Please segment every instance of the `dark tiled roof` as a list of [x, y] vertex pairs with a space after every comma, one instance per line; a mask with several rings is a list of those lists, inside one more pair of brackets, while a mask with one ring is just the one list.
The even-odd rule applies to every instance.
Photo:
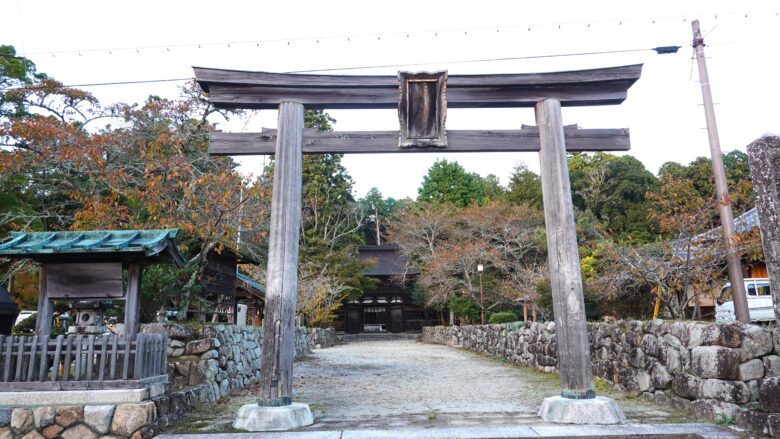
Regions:
[[153, 257], [165, 255], [178, 264], [183, 265], [185, 260], [179, 253], [174, 241], [179, 229], [160, 229], [158, 230], [109, 230], [42, 232], [11, 232], [10, 239], [0, 243], [0, 257], [18, 258], [28, 258], [38, 260], [89, 259], [131, 256]]
[[398, 246], [394, 245], [384, 245], [380, 246], [360, 246], [358, 259], [362, 261], [373, 262], [374, 265], [363, 272], [362, 274], [368, 276], [390, 276], [406, 274], [419, 274], [418, 270], [406, 267], [408, 260], [402, 255]]

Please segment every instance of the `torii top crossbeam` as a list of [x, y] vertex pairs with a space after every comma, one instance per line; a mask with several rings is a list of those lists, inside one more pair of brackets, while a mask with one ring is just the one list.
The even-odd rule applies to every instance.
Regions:
[[[399, 85], [397, 76], [314, 75], [240, 71], [194, 67], [195, 76], [202, 89], [209, 93], [209, 99], [217, 108], [276, 109], [283, 100], [299, 102], [308, 108], [355, 109], [397, 108], [399, 99]], [[447, 80], [447, 107], [452, 108], [531, 107], [543, 99], [555, 99], [560, 101], [562, 106], [612, 105], [622, 103], [626, 98], [628, 88], [640, 77], [642, 64], [618, 67], [551, 73], [471, 75], [450, 75]]]

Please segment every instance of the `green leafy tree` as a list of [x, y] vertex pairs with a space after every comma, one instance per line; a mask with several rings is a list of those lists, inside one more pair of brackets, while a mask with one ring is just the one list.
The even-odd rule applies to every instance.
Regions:
[[361, 206], [365, 216], [361, 228], [361, 233], [366, 243], [370, 245], [374, 244], [381, 245], [384, 241], [383, 237], [386, 232], [387, 223], [392, 220], [395, 210], [398, 205], [398, 201], [390, 197], [385, 199], [376, 187], [372, 187], [367, 193], [366, 196], [358, 201]]
[[482, 189], [484, 196], [484, 202], [497, 201], [505, 198], [506, 194], [506, 189], [501, 185], [498, 177], [493, 174], [489, 174], [484, 178], [480, 178]]
[[514, 168], [509, 181], [507, 196], [508, 201], [513, 204], [526, 204], [541, 210], [543, 204], [541, 179], [537, 174], [529, 170], [525, 163], [519, 162]]
[[[735, 215], [744, 213], [755, 205], [747, 154], [741, 151], [735, 150], [722, 155], [727, 181], [729, 193]], [[659, 178], [670, 177], [689, 180], [700, 197], [709, 198], [715, 195], [714, 179], [712, 171], [712, 164], [711, 159], [704, 157], [699, 157], [687, 165], [670, 162], [665, 163], [659, 170]], [[716, 213], [711, 219], [711, 227], [718, 227], [718, 217]]]
[[652, 241], [657, 227], [647, 219], [647, 203], [645, 199], [646, 192], [657, 191], [657, 180], [653, 174], [646, 170], [643, 164], [632, 156], [615, 156], [603, 153], [590, 154], [574, 154], [569, 160], [570, 176], [575, 206], [582, 211], [591, 213], [598, 221], [602, 222], [606, 230], [617, 239], [630, 239], [642, 242]]
[[485, 198], [484, 188], [480, 176], [474, 173], [467, 173], [463, 167], [456, 162], [450, 162], [445, 159], [436, 161], [428, 171], [427, 175], [423, 177], [423, 182], [418, 191], [418, 201], [450, 203], [456, 206], [463, 207], [473, 204], [481, 204]]
[[[5, 89], [36, 84], [48, 77], [45, 74], [37, 72], [35, 64], [31, 61], [23, 57], [17, 56], [15, 48], [9, 45], [0, 45], [0, 89]], [[27, 112], [27, 108], [21, 96], [17, 94], [4, 92], [0, 94], [0, 117], [14, 116], [19, 117]]]
[[655, 176], [638, 160], [631, 156], [623, 156], [611, 161], [607, 164], [606, 189], [609, 194], [597, 215], [606, 225], [607, 229], [621, 238], [630, 237], [635, 241], [642, 242], [648, 242], [652, 241], [657, 230], [655, 223], [648, 220], [646, 213], [649, 205], [646, 199], [646, 193], [657, 191], [658, 182]]
[[480, 307], [473, 298], [469, 296], [454, 295], [449, 298], [448, 303], [449, 307], [453, 314], [459, 318], [463, 324], [480, 323]]
[[592, 154], [586, 153], [574, 153], [569, 156], [568, 163], [573, 203], [576, 208], [582, 211], [589, 210], [597, 215], [609, 195], [606, 187], [607, 169], [608, 163], [618, 157], [600, 152]]
[[686, 172], [684, 178], [690, 180], [694, 188], [701, 197], [707, 198], [715, 195], [714, 180], [712, 169], [712, 164], [710, 159], [705, 157], [699, 157], [686, 166]]
[[724, 166], [726, 170], [729, 191], [732, 202], [733, 209], [737, 215], [741, 214], [755, 206], [755, 201], [747, 153], [738, 150], [734, 150], [723, 155]]
[[669, 161], [671, 162], [666, 162], [660, 166], [658, 173], [658, 178], [661, 179], [666, 177], [675, 178], [686, 178], [687, 174], [687, 167], [679, 163]]

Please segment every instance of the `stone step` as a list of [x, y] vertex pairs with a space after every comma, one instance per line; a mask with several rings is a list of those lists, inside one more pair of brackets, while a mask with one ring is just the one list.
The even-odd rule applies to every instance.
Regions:
[[378, 341], [401, 340], [419, 340], [421, 333], [405, 332], [407, 333], [367, 333], [351, 334], [339, 333], [338, 337], [345, 342], [368, 341]]

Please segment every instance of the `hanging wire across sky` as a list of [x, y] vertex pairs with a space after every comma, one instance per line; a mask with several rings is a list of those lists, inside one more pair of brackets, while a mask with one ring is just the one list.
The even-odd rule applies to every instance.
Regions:
[[[525, 29], [529, 30], [542, 28], [567, 29], [578, 27], [590, 30], [591, 25], [615, 24], [622, 27], [626, 23], [645, 23], [655, 24], [662, 21], [676, 20], [686, 22], [690, 18], [682, 15], [667, 15], [669, 16], [636, 17], [553, 23], [544, 23], [473, 27], [418, 31], [404, 31], [369, 34], [332, 35], [316, 37], [281, 38], [258, 40], [229, 41], [210, 43], [192, 43], [180, 44], [55, 51], [36, 51], [13, 55], [0, 53], [0, 57], [22, 59], [35, 55], [54, 55], [69, 54], [74, 55], [91, 54], [110, 55], [125, 51], [133, 51], [139, 54], [143, 51], [181, 49], [218, 49], [274, 43], [285, 43], [307, 41], [319, 43], [328, 40], [348, 40], [366, 38], [381, 40], [383, 37], [427, 35], [440, 36], [438, 34], [461, 33], [467, 36], [469, 32], [492, 31], [498, 32], [513, 29]], [[473, 59], [357, 66], [346, 66], [327, 68], [317, 68], [289, 71], [283, 73], [317, 73], [431, 65], [446, 65], [524, 60], [567, 57], [589, 56], [651, 51], [661, 54], [666, 53], [675, 53], [680, 46], [658, 46], [660, 47], [593, 51], [569, 53], [549, 54]], [[103, 82], [63, 85], [67, 88], [78, 88], [190, 81], [192, 77], [159, 79], [110, 81]], [[743, 10], [716, 13], [700, 14], [718, 20], [726, 16], [734, 16], [746, 19], [755, 17], [780, 16], [780, 10], [770, 10], [748, 11]], [[0, 88], [0, 92], [22, 88], [23, 86]], [[717, 23], [708, 33], [715, 29], [721, 23]], [[675, 50], [669, 52], [663, 52], [671, 48]]]
[[[674, 15], [662, 16], [617, 18], [582, 21], [538, 23], [456, 28], [448, 28], [432, 30], [401, 31], [381, 33], [369, 33], [342, 35], [327, 35], [311, 37], [294, 37], [212, 42], [195, 42], [174, 44], [117, 47], [109, 48], [95, 48], [46, 51], [42, 50], [23, 53], [24, 57], [39, 55], [71, 55], [82, 56], [86, 54], [112, 55], [116, 53], [127, 52], [135, 52], [139, 54], [156, 50], [164, 50], [169, 52], [173, 49], [221, 49], [237, 47], [259, 47], [269, 44], [288, 44], [302, 42], [349, 41], [361, 39], [371, 39], [382, 40], [382, 38], [394, 37], [411, 38], [411, 36], [428, 35], [436, 37], [440, 35], [457, 33], [467, 35], [471, 32], [497, 32], [520, 29], [535, 30], [548, 28], [563, 30], [578, 27], [582, 29], [590, 30], [592, 25], [614, 24], [619, 26], [630, 23], [643, 23], [654, 24], [664, 21], [678, 21], [687, 22], [692, 15]], [[715, 20], [726, 16], [730, 17], [734, 16], [746, 19], [750, 18], [771, 16], [780, 17], [780, 10], [773, 9], [769, 10], [745, 11], [731, 11], [716, 13], [697, 14], [703, 17], [711, 17]]]
[[[405, 67], [438, 64], [453, 64], [495, 62], [520, 60], [554, 58], [563, 57], [588, 56], [652, 51], [658, 54], [670, 54], [677, 53], [681, 46], [671, 45], [673, 46], [659, 46], [652, 48], [642, 48], [596, 51], [556, 54], [551, 54], [505, 57], [434, 62], [390, 64], [363, 66], [353, 66], [333, 68], [315, 69], [289, 71], [281, 73], [308, 73], [376, 69], [380, 68]], [[158, 79], [127, 81], [120, 81], [64, 85], [62, 87], [69, 88], [126, 85], [169, 82], [181, 82], [195, 79], [193, 77], [181, 78]], [[15, 86], [17, 87], [0, 88], [0, 91], [5, 91], [24, 88], [26, 86]]]

